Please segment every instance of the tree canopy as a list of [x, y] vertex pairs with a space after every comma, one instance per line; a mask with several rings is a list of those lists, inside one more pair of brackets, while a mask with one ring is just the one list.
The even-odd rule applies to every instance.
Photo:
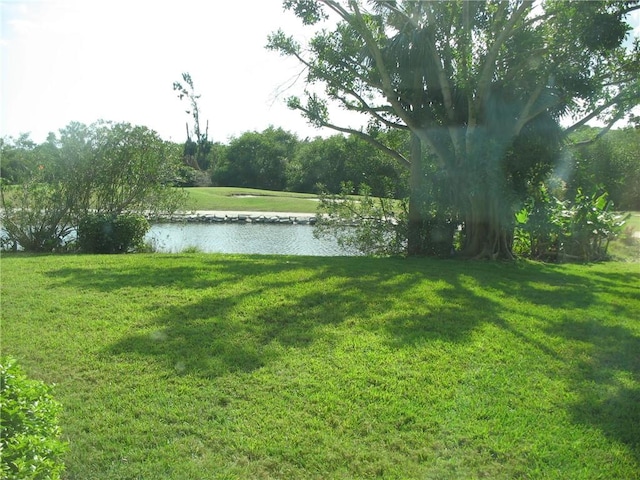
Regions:
[[[444, 2], [386, 1], [284, 0], [284, 8], [293, 11], [304, 24], [317, 28], [313, 36], [305, 46], [281, 30], [269, 36], [267, 48], [298, 59], [306, 69], [305, 97], [290, 97], [289, 106], [300, 111], [311, 123], [358, 135], [390, 155], [410, 170], [409, 254], [420, 254], [425, 220], [431, 214], [425, 207], [424, 197], [426, 174], [424, 149], [428, 151], [437, 168], [433, 174], [449, 191], [448, 200], [438, 208], [454, 213], [464, 227], [463, 252], [472, 257], [510, 257], [515, 210], [551, 170], [557, 159], [564, 135], [597, 118], [608, 128], [631, 111], [640, 97], [640, 41], [636, 38], [629, 43], [628, 13], [640, 7], [637, 1], [566, 2], [562, 1], [454, 1]], [[368, 129], [333, 124], [328, 112], [332, 102], [368, 118]], [[412, 139], [408, 156], [373, 134], [383, 129], [409, 129]]]
[[172, 187], [180, 160], [178, 156], [172, 156], [168, 145], [153, 131], [145, 127], [122, 123], [98, 122], [91, 125], [73, 122], [59, 131], [59, 137], [51, 133], [45, 143], [36, 145], [23, 136], [14, 144], [2, 141], [2, 154], [6, 152], [19, 169], [12, 170], [14, 177], [2, 177], [0, 184], [1, 221], [10, 241], [28, 250], [47, 251], [61, 247], [69, 234], [78, 227], [80, 220], [90, 214], [98, 214], [111, 217], [134, 213], [145, 214], [172, 212], [179, 206], [182, 198], [181, 191]]

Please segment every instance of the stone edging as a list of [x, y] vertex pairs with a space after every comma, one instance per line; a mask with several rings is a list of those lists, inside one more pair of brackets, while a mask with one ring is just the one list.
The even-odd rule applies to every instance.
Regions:
[[279, 215], [256, 213], [235, 213], [227, 212], [209, 213], [195, 212], [197, 213], [177, 214], [152, 219], [154, 222], [163, 223], [245, 223], [250, 224], [254, 223], [259, 224], [283, 224], [314, 225], [316, 222], [316, 217], [311, 214], [290, 215], [292, 214]]

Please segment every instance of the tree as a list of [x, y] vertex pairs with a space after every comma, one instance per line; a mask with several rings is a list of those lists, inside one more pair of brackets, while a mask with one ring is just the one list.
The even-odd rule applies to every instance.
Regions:
[[31, 149], [36, 166], [19, 185], [0, 185], [0, 199], [2, 206], [2, 222], [9, 240], [27, 250], [50, 251], [61, 247], [69, 233], [76, 229], [81, 219], [91, 212], [112, 217], [130, 213], [151, 214], [176, 211], [181, 201], [183, 194], [172, 186], [180, 160], [168, 154], [168, 145], [160, 139], [156, 133], [144, 127], [121, 123], [98, 122], [88, 126], [74, 121], [60, 131], [60, 136], [50, 135], [46, 142]]
[[597, 135], [597, 129], [585, 127], [570, 137], [570, 141], [576, 146], [570, 150], [570, 160], [567, 170], [564, 174], [569, 196], [573, 196], [580, 189], [591, 193], [601, 186], [609, 193], [609, 197], [617, 209], [626, 210], [640, 210], [640, 128], [630, 128], [611, 130], [594, 142], [587, 141]]
[[180, 159], [170, 156], [170, 145], [163, 141], [155, 132], [143, 126], [135, 126], [128, 123], [114, 123], [101, 121], [89, 126], [73, 123], [60, 131], [60, 138], [54, 143], [58, 148], [60, 160], [58, 166], [61, 175], [71, 183], [76, 192], [84, 192], [76, 200], [74, 209], [82, 213], [89, 211], [111, 215], [117, 215], [127, 212], [163, 212], [175, 210], [180, 201], [180, 192], [171, 187]]
[[[320, 184], [326, 192], [336, 194], [341, 192], [342, 184], [349, 182], [356, 186], [365, 184], [370, 187], [372, 196], [382, 196], [390, 194], [395, 197], [402, 195], [398, 169], [388, 157], [370, 144], [355, 136], [335, 135], [326, 139], [318, 138], [300, 143], [293, 159], [287, 164], [287, 188], [292, 191], [317, 193]], [[392, 188], [391, 193], [389, 189], [390, 184]]]
[[214, 183], [222, 185], [277, 190], [284, 190], [286, 186], [286, 165], [293, 156], [299, 140], [295, 135], [280, 128], [270, 126], [262, 132], [246, 132], [239, 137], [232, 139], [227, 148], [224, 162], [214, 174]]
[[[637, 38], [630, 49], [622, 45], [630, 27], [625, 20], [630, 11], [639, 8], [638, 2], [609, 1], [597, 2], [532, 1], [436, 2], [388, 1], [284, 0], [284, 8], [292, 10], [306, 26], [333, 19], [333, 27], [318, 30], [305, 48], [281, 30], [269, 36], [267, 48], [297, 59], [307, 68], [305, 99], [290, 97], [289, 106], [300, 111], [312, 124], [358, 135], [396, 159], [410, 171], [409, 189], [408, 254], [421, 254], [421, 236], [428, 213], [424, 208], [425, 158], [434, 158], [437, 175], [450, 191], [447, 208], [457, 213], [463, 224], [463, 253], [469, 257], [511, 258], [514, 213], [527, 194], [526, 189], [540, 181], [551, 169], [565, 134], [598, 117], [610, 127], [639, 102], [640, 43]], [[369, 120], [369, 129], [355, 128], [333, 124], [328, 114], [330, 102], [363, 115]], [[407, 156], [370, 133], [381, 128], [410, 130], [411, 146]], [[564, 116], [575, 120], [563, 133], [558, 121]]]
[[0, 180], [6, 184], [15, 184], [19, 183], [28, 177], [30, 171], [37, 167], [37, 163], [34, 151], [37, 145], [30, 139], [28, 134], [23, 134], [16, 138], [0, 138], [0, 153], [1, 157], [0, 168]]
[[177, 81], [173, 83], [173, 90], [178, 92], [178, 97], [180, 100], [187, 98], [190, 104], [190, 109], [185, 112], [193, 117], [193, 132], [195, 136], [195, 141], [192, 139], [188, 121], [186, 127], [187, 139], [184, 146], [184, 160], [186, 164], [197, 170], [207, 170], [210, 166], [210, 162], [208, 156], [213, 144], [208, 139], [208, 120], [203, 134], [200, 125], [200, 112], [198, 102], [201, 95], [196, 95], [193, 81], [190, 73], [183, 73], [182, 76], [185, 85]]

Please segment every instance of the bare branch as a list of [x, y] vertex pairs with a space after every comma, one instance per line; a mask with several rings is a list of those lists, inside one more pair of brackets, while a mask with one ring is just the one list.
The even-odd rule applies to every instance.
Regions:
[[[565, 129], [565, 134], [571, 133], [579, 128], [584, 125], [591, 120], [598, 117], [602, 112], [611, 107], [619, 103], [624, 100], [629, 100], [625, 98], [627, 91], [622, 91], [617, 95], [613, 97], [613, 98], [596, 108], [588, 115], [576, 122], [572, 125]], [[638, 95], [632, 95], [630, 99], [638, 99]]]
[[586, 140], [569, 144], [570, 147], [576, 147], [583, 146], [591, 144], [595, 142], [606, 134], [612, 128], [615, 123], [623, 118], [625, 113], [622, 109], [613, 117], [610, 120], [593, 138]]

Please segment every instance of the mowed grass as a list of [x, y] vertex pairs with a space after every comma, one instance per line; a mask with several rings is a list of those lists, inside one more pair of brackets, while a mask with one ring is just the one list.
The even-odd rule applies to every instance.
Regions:
[[621, 261], [636, 262], [640, 262], [640, 212], [627, 212], [628, 217], [623, 227], [623, 231], [618, 238], [610, 243], [608, 250], [609, 255], [616, 260]]
[[546, 265], [529, 262], [503, 263], [393, 259], [150, 254], [118, 256], [47, 256], [5, 255], [2, 259], [2, 352], [16, 357], [32, 377], [56, 384], [55, 396], [63, 405], [62, 427], [69, 446], [66, 479], [293, 479], [387, 478], [410, 479], [632, 479], [640, 477], [640, 273], [638, 264]]
[[185, 189], [187, 196], [184, 210], [213, 210], [271, 212], [315, 213], [318, 206], [317, 195], [301, 193], [285, 192], [232, 187], [193, 187]]

